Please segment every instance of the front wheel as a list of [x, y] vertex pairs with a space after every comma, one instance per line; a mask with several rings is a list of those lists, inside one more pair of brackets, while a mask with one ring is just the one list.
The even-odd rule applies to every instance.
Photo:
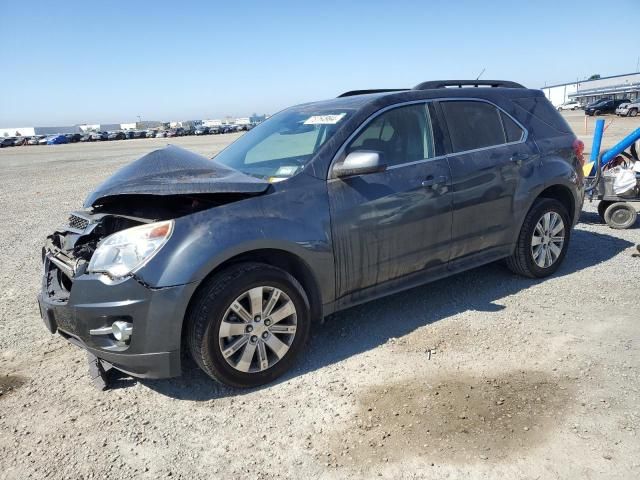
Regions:
[[515, 250], [512, 256], [507, 258], [507, 265], [510, 270], [520, 275], [532, 278], [541, 278], [551, 275], [557, 270], [564, 259], [570, 241], [570, 221], [568, 213], [563, 204], [554, 199], [541, 198], [536, 200], [526, 216], [518, 238]]
[[627, 115], [631, 117], [636, 117], [638, 113], [638, 109], [634, 108], [629, 111]]
[[257, 263], [243, 263], [231, 267], [214, 276], [204, 283], [194, 298], [187, 314], [187, 341], [191, 355], [204, 372], [214, 379], [233, 387], [255, 387], [273, 381], [289, 369], [306, 342], [310, 325], [310, 308], [306, 292], [295, 278], [283, 270], [269, 265]]

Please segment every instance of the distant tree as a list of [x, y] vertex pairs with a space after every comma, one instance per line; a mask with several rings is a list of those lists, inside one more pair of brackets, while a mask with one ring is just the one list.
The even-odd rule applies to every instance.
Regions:
[[595, 74], [591, 75], [588, 79], [589, 80], [596, 80], [601, 78], [601, 75], [599, 74]]

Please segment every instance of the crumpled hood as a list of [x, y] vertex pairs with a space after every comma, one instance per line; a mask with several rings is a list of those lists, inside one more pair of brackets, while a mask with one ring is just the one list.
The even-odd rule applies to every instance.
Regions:
[[156, 150], [123, 167], [88, 195], [84, 203], [85, 208], [99, 204], [109, 197], [124, 195], [183, 195], [225, 193], [235, 193], [260, 194], [269, 188], [269, 182], [239, 172], [198, 154], [176, 146], [169, 145], [164, 148]]

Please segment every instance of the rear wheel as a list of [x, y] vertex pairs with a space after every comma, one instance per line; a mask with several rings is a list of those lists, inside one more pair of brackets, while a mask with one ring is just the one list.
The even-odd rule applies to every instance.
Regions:
[[598, 110], [595, 110], [594, 115], [594, 116], [598, 116], [602, 113]]
[[526, 216], [518, 238], [515, 250], [512, 256], [507, 258], [507, 265], [514, 273], [531, 278], [541, 278], [551, 275], [557, 270], [564, 259], [570, 241], [570, 221], [569, 216], [564, 205], [555, 199], [538, 198]]
[[598, 213], [601, 219], [605, 222], [606, 222], [605, 217], [605, 212], [608, 207], [615, 202], [607, 201], [600, 201], [597, 207]]
[[294, 277], [279, 268], [257, 263], [245, 263], [233, 266], [209, 279], [201, 288], [194, 299], [187, 315], [187, 340], [190, 352], [197, 364], [212, 378], [233, 387], [255, 387], [272, 381], [287, 371], [291, 366], [307, 340], [310, 324], [310, 309], [306, 293]]
[[606, 222], [611, 228], [618, 229], [625, 229], [629, 228], [635, 224], [637, 217], [637, 212], [631, 203], [621, 202], [615, 202], [608, 206], [604, 214], [604, 218]]

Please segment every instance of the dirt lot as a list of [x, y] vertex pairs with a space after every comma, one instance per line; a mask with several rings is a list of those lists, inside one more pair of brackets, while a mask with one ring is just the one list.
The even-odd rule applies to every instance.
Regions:
[[[640, 478], [640, 259], [631, 256], [640, 240], [640, 221], [633, 230], [613, 231], [599, 221], [593, 204], [586, 206], [561, 270], [545, 282], [517, 278], [498, 265], [491, 265], [343, 312], [315, 327], [307, 351], [295, 370], [277, 383], [252, 391], [232, 391], [213, 382], [189, 364], [181, 378], [162, 381], [140, 381], [123, 376], [111, 391], [99, 392], [88, 380], [83, 352], [44, 330], [34, 299], [39, 288], [40, 250], [44, 237], [65, 220], [67, 211], [79, 207], [86, 193], [116, 168], [166, 142], [166, 138], [57, 146], [13, 148], [0, 150], [2, 251], [0, 258], [0, 476], [4, 478], [328, 478], [533, 478]], [[172, 141], [209, 155], [223, 147], [233, 136], [183, 137]], [[605, 146], [639, 125], [639, 119], [617, 119], [607, 132]], [[582, 112], [566, 114], [578, 135], [591, 144], [584, 132]]]

